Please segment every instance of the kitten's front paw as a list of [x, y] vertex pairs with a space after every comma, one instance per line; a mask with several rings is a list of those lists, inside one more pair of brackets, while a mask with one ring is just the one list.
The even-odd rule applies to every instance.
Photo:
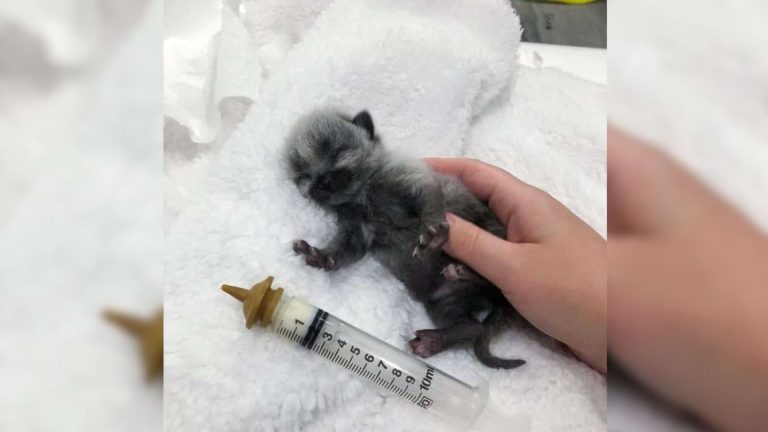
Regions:
[[336, 266], [336, 261], [333, 257], [310, 245], [305, 240], [297, 240], [293, 242], [293, 249], [295, 253], [303, 256], [306, 264], [313, 267], [325, 270], [333, 270]]
[[428, 225], [419, 236], [418, 243], [414, 249], [412, 255], [421, 257], [440, 250], [447, 241], [448, 239], [449, 226], [446, 221], [442, 221], [433, 225]]

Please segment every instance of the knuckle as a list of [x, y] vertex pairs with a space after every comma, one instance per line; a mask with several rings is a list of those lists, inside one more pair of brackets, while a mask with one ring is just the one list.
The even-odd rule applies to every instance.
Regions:
[[471, 229], [471, 234], [469, 238], [469, 244], [470, 250], [475, 251], [480, 250], [482, 243], [482, 232], [478, 229]]
[[469, 254], [473, 254], [475, 252], [480, 249], [481, 245], [482, 235], [480, 230], [472, 226], [468, 226], [464, 233], [460, 238], [459, 245], [459, 249], [464, 251]]

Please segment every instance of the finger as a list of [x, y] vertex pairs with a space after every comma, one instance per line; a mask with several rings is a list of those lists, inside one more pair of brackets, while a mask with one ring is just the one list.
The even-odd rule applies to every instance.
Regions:
[[609, 126], [607, 164], [608, 183], [607, 188], [609, 233], [649, 233], [659, 231], [668, 217], [664, 210], [675, 203], [670, 202], [668, 189], [663, 186], [670, 181], [662, 164], [661, 156], [656, 150], [641, 143], [635, 139], [614, 128]]
[[505, 188], [511, 192], [519, 194], [527, 193], [532, 187], [501, 168], [473, 159], [457, 158], [428, 158], [424, 160], [433, 170], [459, 178], [475, 196], [484, 201], [488, 201], [497, 189], [499, 184], [503, 184]]
[[449, 224], [449, 233], [448, 240], [444, 247], [445, 252], [468, 265], [473, 269], [498, 286], [508, 286], [510, 276], [515, 272], [510, 270], [510, 266], [514, 263], [513, 256], [516, 252], [516, 245], [500, 238], [449, 212], [446, 218]]
[[662, 152], [614, 128], [609, 125], [607, 166], [608, 178], [608, 224], [610, 233], [656, 234], [668, 232], [694, 231], [707, 224], [717, 224], [725, 220], [732, 220], [735, 226], [743, 227], [746, 223], [744, 219], [686, 170]]
[[[457, 177], [476, 197], [482, 201], [487, 202], [489, 207], [509, 231], [519, 231], [513, 223], [515, 217], [522, 219], [530, 219], [535, 211], [532, 203], [534, 195], [543, 192], [518, 179], [506, 171], [488, 164], [473, 159], [451, 158], [427, 158], [426, 163], [436, 171]], [[525, 226], [525, 220], [521, 222]]]

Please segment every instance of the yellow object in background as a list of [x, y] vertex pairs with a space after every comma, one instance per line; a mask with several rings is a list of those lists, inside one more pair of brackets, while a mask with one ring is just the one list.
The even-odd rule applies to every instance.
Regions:
[[598, 0], [532, 0], [535, 2], [542, 2], [559, 3], [575, 5], [585, 4], [595, 2]]

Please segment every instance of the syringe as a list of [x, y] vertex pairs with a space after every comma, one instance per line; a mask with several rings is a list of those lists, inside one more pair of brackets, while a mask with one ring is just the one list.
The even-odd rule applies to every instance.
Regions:
[[251, 328], [256, 321], [283, 337], [393, 393], [423, 410], [448, 420], [461, 430], [517, 432], [529, 430], [528, 415], [518, 414], [513, 417], [502, 414], [488, 403], [488, 385], [474, 387], [465, 383], [412, 355], [396, 348], [377, 338], [296, 297], [283, 296], [283, 288], [271, 289], [273, 277], [269, 277], [248, 290], [230, 285], [222, 285], [223, 290], [242, 302], [247, 328]]

